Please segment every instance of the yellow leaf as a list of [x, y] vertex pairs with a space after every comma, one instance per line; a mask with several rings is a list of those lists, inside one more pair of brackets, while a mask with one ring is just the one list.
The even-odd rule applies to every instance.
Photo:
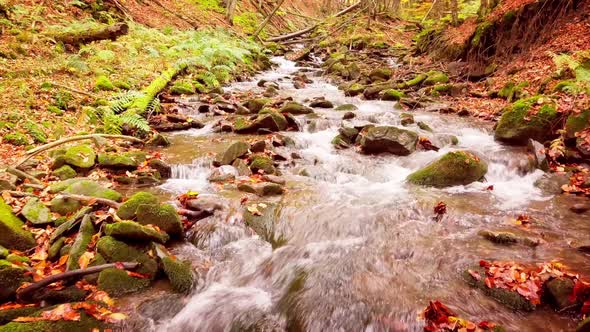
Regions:
[[78, 261], [78, 263], [81, 269], [85, 269], [89, 264], [92, 259], [94, 259], [95, 254], [92, 252], [88, 252], [88, 251], [81, 255]]

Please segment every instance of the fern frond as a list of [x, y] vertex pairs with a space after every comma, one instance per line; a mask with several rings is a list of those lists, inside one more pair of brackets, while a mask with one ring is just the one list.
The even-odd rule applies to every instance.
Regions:
[[148, 122], [145, 118], [138, 114], [131, 112], [126, 112], [117, 116], [120, 120], [121, 126], [127, 125], [140, 131], [141, 132], [149, 132], [151, 129]]
[[110, 107], [112, 111], [116, 114], [122, 113], [132, 104], [134, 100], [143, 96], [144, 95], [142, 92], [131, 90], [129, 90], [114, 96], [110, 101]]

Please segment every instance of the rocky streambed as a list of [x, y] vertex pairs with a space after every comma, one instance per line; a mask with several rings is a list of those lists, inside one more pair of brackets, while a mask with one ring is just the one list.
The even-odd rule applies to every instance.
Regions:
[[517, 292], [491, 292], [474, 277], [489, 273], [489, 264], [475, 270], [480, 260], [514, 262], [526, 265], [558, 261], [570, 271], [589, 276], [588, 258], [584, 252], [590, 230], [587, 211], [570, 208], [587, 204], [573, 197], [559, 195], [565, 177], [545, 173], [542, 155], [535, 154], [536, 148], [510, 147], [495, 140], [491, 123], [451, 115], [421, 111], [406, 112], [393, 101], [374, 101], [345, 96], [337, 87], [318, 75], [315, 68], [301, 68], [282, 58], [275, 58], [278, 67], [247, 82], [235, 83], [221, 96], [176, 98], [174, 108], [200, 125], [168, 136], [172, 145], [160, 152], [172, 165], [171, 178], [151, 192], [181, 204], [188, 223], [194, 223], [187, 235], [187, 242], [172, 249], [174, 256], [191, 262], [197, 276], [191, 295], [171, 295], [165, 286], [127, 297], [123, 307], [134, 314], [124, 327], [128, 330], [181, 331], [286, 330], [328, 331], [333, 330], [420, 331], [426, 322], [415, 319], [433, 299], [441, 300], [471, 321], [494, 321], [509, 331], [574, 330], [579, 322], [566, 314], [554, 311], [563, 295], [552, 288], [543, 290], [544, 305], [531, 305], [529, 299]]

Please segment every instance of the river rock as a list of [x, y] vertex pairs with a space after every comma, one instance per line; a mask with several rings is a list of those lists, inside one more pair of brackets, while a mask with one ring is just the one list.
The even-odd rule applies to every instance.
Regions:
[[277, 96], [279, 93], [278, 94], [278, 89], [273, 86], [268, 86], [265, 91], [264, 90], [263, 96], [269, 98]]
[[[94, 181], [85, 179], [75, 178], [55, 183], [49, 187], [49, 193], [57, 193], [62, 192], [71, 194], [110, 199], [110, 200], [119, 201], [122, 199], [122, 195], [116, 191], [109, 189]], [[62, 215], [66, 215], [78, 210], [82, 206], [79, 201], [65, 198], [60, 196], [55, 196], [50, 203], [50, 208], [52, 212], [56, 212]]]
[[572, 212], [580, 214], [590, 211], [590, 203], [586, 202], [587, 203], [576, 203], [571, 206], [570, 209]]
[[208, 180], [211, 182], [221, 182], [232, 181], [239, 175], [237, 169], [232, 166], [228, 165], [224, 165], [212, 170], [212, 171], [210, 175], [208, 176]]
[[334, 106], [333, 103], [325, 99], [325, 97], [317, 97], [312, 100], [309, 106], [315, 108], [326, 108], [326, 109], [335, 107]]
[[570, 184], [570, 174], [556, 173], [546, 173], [534, 183], [535, 186], [542, 190], [544, 194], [551, 195], [557, 195], [562, 193], [562, 186]]
[[283, 113], [289, 113], [294, 115], [298, 115], [314, 113], [312, 109], [301, 104], [293, 101], [289, 102], [288, 102], [279, 110]]
[[245, 224], [252, 229], [263, 239], [270, 243], [275, 248], [279, 247], [285, 243], [286, 243], [286, 239], [277, 229], [277, 227], [280, 215], [280, 207], [275, 203], [266, 202], [264, 203], [253, 204], [246, 207], [244, 209], [243, 215]]
[[250, 183], [246, 182], [238, 184], [238, 190], [249, 193], [255, 194], [259, 196], [265, 196], [282, 195], [286, 190], [280, 185], [276, 183], [267, 182], [255, 183]]
[[170, 165], [163, 161], [159, 159], [150, 159], [148, 162], [148, 166], [156, 170], [160, 175], [161, 179], [166, 179], [171, 178], [172, 174], [172, 168]]
[[245, 107], [252, 113], [257, 113], [264, 108], [264, 106], [270, 103], [270, 100], [266, 98], [253, 98], [248, 100], [242, 105]]
[[403, 99], [404, 95], [401, 91], [393, 89], [388, 89], [382, 92], [381, 100], [388, 101], [399, 101], [402, 97]]
[[487, 164], [477, 156], [467, 151], [458, 151], [454, 152], [449, 152], [439, 159], [433, 162], [421, 169], [409, 175], [407, 179], [409, 182], [420, 185], [439, 187], [446, 187], [460, 185], [466, 185], [482, 179], [487, 172]]
[[348, 96], [352, 96], [350, 97], [356, 96], [361, 94], [365, 91], [366, 87], [367, 86], [358, 83], [354, 83], [349, 86], [344, 88], [345, 95]]
[[269, 182], [275, 183], [280, 185], [284, 185], [286, 184], [286, 180], [283, 178], [279, 176], [268, 174], [266, 174], [262, 176], [262, 180]]
[[77, 172], [70, 166], [68, 165], [64, 165], [53, 171], [53, 175], [60, 179], [61, 180], [65, 180], [69, 179], [74, 178], [77, 176]]
[[[500, 141], [510, 144], [519, 145], [526, 145], [529, 139], [533, 139], [541, 142], [545, 142], [553, 136], [553, 127], [555, 123], [559, 118], [559, 114], [554, 103], [548, 97], [542, 96], [536, 96], [531, 98], [518, 100], [513, 104], [505, 109], [503, 114], [497, 125], [495, 133], [495, 138]], [[530, 115], [529, 110], [534, 106], [540, 107], [536, 114]]]
[[251, 146], [249, 150], [253, 153], [261, 153], [265, 151], [267, 146], [266, 141], [262, 140], [254, 142]]
[[334, 109], [337, 111], [354, 111], [358, 110], [358, 107], [352, 104], [343, 104], [338, 106]]
[[506, 245], [514, 244], [519, 243], [523, 244], [527, 246], [534, 247], [538, 246], [541, 242], [537, 239], [533, 239], [515, 234], [511, 232], [499, 231], [483, 230], [478, 232], [478, 236], [479, 235], [490, 241], [494, 243]]
[[163, 231], [167, 233], [174, 238], [178, 238], [182, 236], [183, 232], [183, 226], [175, 207], [169, 204], [163, 204], [159, 205], [155, 204], [139, 204], [136, 211], [137, 222], [143, 225], [153, 225], [158, 227]]
[[569, 299], [573, 292], [574, 288], [574, 283], [571, 279], [563, 277], [565, 278], [556, 278], [549, 281], [545, 284], [548, 296], [551, 302], [557, 310], [561, 310], [570, 306], [573, 304]]
[[125, 262], [137, 262], [141, 265], [134, 271], [142, 274], [146, 274], [148, 283], [155, 278], [159, 268], [157, 262], [151, 256], [145, 253], [150, 249], [148, 247], [141, 245], [134, 244], [132, 245], [116, 239], [110, 236], [103, 236], [98, 241], [96, 245], [97, 251], [108, 263]]
[[414, 117], [412, 114], [408, 113], [401, 113], [400, 116], [400, 122], [402, 126], [407, 126], [414, 123]]
[[369, 73], [369, 77], [372, 82], [386, 81], [390, 79], [393, 74], [392, 70], [388, 68], [377, 68], [373, 70]]
[[165, 243], [169, 240], [169, 236], [164, 232], [160, 231], [155, 228], [143, 225], [133, 221], [121, 221], [114, 223], [105, 225], [104, 231], [107, 236], [111, 236], [122, 241], [140, 241], [147, 242], [154, 241], [160, 243]]
[[36, 246], [36, 243], [31, 232], [23, 229], [24, 223], [12, 213], [12, 208], [0, 197], [0, 246], [10, 249], [14, 249], [24, 251]]
[[549, 170], [549, 166], [545, 151], [544, 145], [532, 139], [528, 139], [527, 150], [532, 156], [535, 167], [540, 169], [546, 172]]
[[163, 135], [158, 133], [159, 134], [155, 134], [152, 138], [148, 140], [147, 144], [148, 146], [161, 147], [165, 147], [170, 146], [170, 142], [168, 138]]
[[248, 153], [250, 148], [250, 144], [240, 141], [238, 141], [233, 143], [223, 152], [217, 155], [215, 164], [220, 166], [223, 165], [230, 165], [238, 158], [242, 157]]
[[262, 155], [257, 155], [253, 156], [249, 165], [249, 166], [253, 173], [258, 173], [259, 171], [263, 171], [265, 175], [266, 174], [274, 174], [276, 173], [276, 169], [274, 166], [273, 160], [270, 158], [266, 156]]
[[65, 164], [80, 168], [85, 169], [91, 168], [95, 164], [96, 154], [94, 150], [88, 145], [78, 145], [67, 148], [63, 156]]
[[108, 168], [119, 169], [135, 169], [142, 163], [146, 160], [146, 154], [142, 152], [127, 152], [123, 153], [102, 153], [98, 154], [98, 165], [102, 167]]
[[30, 197], [22, 209], [21, 213], [27, 220], [34, 224], [46, 224], [52, 222], [51, 211], [36, 197]]
[[404, 156], [408, 155], [415, 151], [418, 140], [418, 136], [415, 132], [402, 129], [396, 127], [384, 126], [371, 127], [365, 132], [359, 133], [361, 149], [364, 153], [372, 154], [389, 153]]
[[198, 195], [195, 199], [191, 199], [186, 202], [186, 207], [194, 211], [205, 212], [209, 214], [213, 214], [217, 211], [224, 211], [229, 209], [229, 204], [228, 200], [220, 196], [216, 195]]
[[342, 118], [344, 120], [348, 120], [352, 119], [356, 117], [355, 113], [351, 112], [348, 112], [344, 113], [344, 114]]

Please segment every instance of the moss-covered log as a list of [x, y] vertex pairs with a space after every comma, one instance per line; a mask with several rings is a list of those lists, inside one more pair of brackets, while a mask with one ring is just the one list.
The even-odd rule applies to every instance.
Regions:
[[93, 41], [110, 39], [111, 40], [116, 40], [120, 36], [127, 34], [129, 30], [127, 23], [118, 23], [108, 26], [103, 26], [91, 29], [71, 32], [65, 32], [53, 34], [49, 36], [58, 42], [62, 42], [66, 44], [74, 45], [85, 44]]

